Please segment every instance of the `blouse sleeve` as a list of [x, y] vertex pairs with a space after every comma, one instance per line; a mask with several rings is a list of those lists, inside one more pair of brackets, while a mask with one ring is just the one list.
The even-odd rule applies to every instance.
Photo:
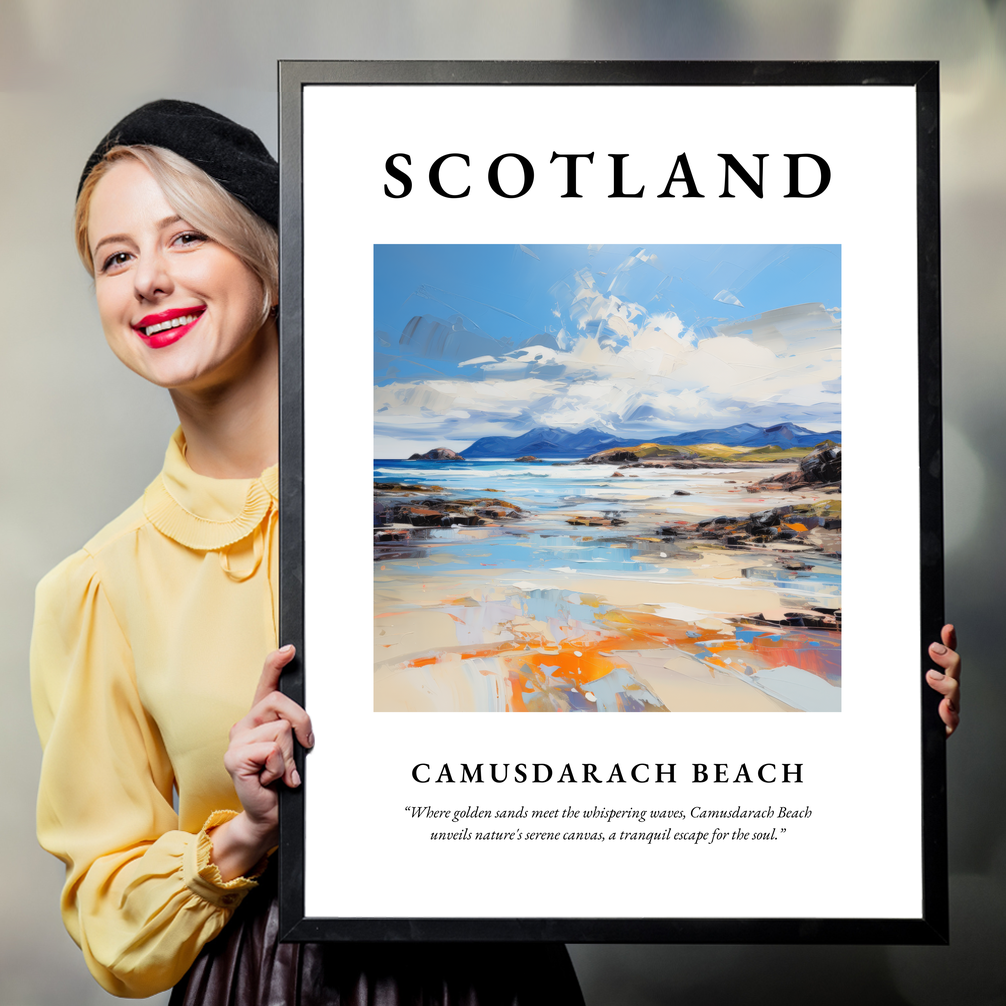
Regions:
[[60, 902], [66, 929], [82, 949], [88, 968], [105, 990], [122, 997], [146, 997], [174, 986], [188, 970], [202, 946], [218, 934], [255, 881], [240, 877], [225, 883], [210, 859], [211, 843], [206, 831], [235, 815], [232, 810], [214, 813], [197, 835], [180, 831], [172, 802], [173, 771], [156, 726], [140, 702], [130, 647], [100, 584], [92, 556], [80, 551], [58, 567], [38, 585], [31, 651], [31, 677], [34, 714], [44, 750], [37, 813], [39, 844], [66, 864], [66, 878]]

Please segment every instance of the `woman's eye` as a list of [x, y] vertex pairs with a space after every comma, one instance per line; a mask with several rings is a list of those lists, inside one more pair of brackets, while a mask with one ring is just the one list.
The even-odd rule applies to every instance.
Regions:
[[113, 254], [106, 258], [102, 266], [102, 272], [106, 272], [113, 271], [130, 260], [130, 254], [126, 252], [119, 252]]
[[174, 240], [175, 245], [183, 247], [188, 247], [205, 242], [207, 240], [206, 236], [198, 232], [191, 231], [185, 232], [177, 236]]

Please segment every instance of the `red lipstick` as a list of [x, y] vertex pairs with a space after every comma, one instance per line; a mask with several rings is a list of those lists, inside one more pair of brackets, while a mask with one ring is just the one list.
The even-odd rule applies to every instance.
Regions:
[[[200, 305], [186, 308], [176, 308], [145, 316], [132, 326], [135, 333], [151, 348], [161, 348], [177, 342], [193, 328], [205, 310], [205, 306]], [[182, 319], [190, 319], [182, 324], [177, 323]]]

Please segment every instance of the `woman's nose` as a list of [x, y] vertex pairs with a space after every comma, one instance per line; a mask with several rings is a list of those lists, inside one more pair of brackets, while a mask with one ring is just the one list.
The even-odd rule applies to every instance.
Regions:
[[141, 301], [155, 301], [173, 292], [173, 283], [166, 258], [158, 249], [139, 256], [134, 273], [134, 287], [137, 299]]

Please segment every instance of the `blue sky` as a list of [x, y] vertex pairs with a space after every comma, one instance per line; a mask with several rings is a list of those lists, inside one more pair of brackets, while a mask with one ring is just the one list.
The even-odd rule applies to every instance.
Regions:
[[764, 425], [787, 420], [822, 431], [840, 426], [841, 258], [839, 245], [616, 246], [552, 245], [378, 245], [374, 249], [375, 436], [388, 442], [451, 446], [490, 434], [515, 435], [542, 424], [577, 430], [588, 426], [641, 436], [749, 422]]

